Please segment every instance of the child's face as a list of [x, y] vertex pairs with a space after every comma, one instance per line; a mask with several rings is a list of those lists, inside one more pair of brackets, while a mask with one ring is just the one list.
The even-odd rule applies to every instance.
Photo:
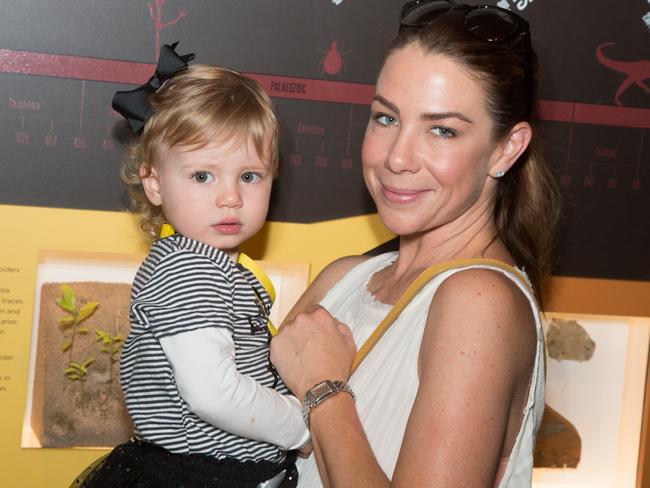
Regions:
[[151, 174], [143, 179], [145, 191], [150, 201], [155, 205], [162, 205], [165, 216], [176, 231], [188, 237], [208, 244], [225, 252], [233, 259], [237, 257], [240, 244], [255, 235], [262, 227], [266, 218], [273, 178], [270, 161], [260, 158], [250, 138], [245, 144], [237, 140], [229, 140], [222, 143], [213, 142], [199, 149], [183, 146], [162, 149], [155, 165], [151, 169]]

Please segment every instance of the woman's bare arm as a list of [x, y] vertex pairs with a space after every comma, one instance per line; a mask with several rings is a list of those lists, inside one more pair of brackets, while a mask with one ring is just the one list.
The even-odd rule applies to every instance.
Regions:
[[[510, 444], [519, 427], [535, 351], [535, 329], [528, 301], [512, 282], [493, 271], [469, 270], [450, 277], [439, 289], [432, 303], [421, 348], [420, 363], [420, 386], [409, 420], [392, 483], [385, 476], [371, 450], [351, 399], [347, 394], [338, 394], [313, 410], [311, 421], [312, 440], [322, 478], [329, 487], [428, 487], [491, 486], [504, 445]], [[347, 379], [349, 372], [349, 356], [335, 320], [321, 309], [312, 313], [299, 315], [289, 324], [284, 339], [291, 343], [286, 351], [274, 351], [274, 359], [289, 351], [296, 356], [279, 367], [280, 372], [300, 399], [312, 385], [324, 379]]]
[[535, 355], [536, 335], [534, 320], [528, 301], [512, 281], [495, 271], [474, 269], [454, 274], [440, 286], [432, 302], [420, 352], [420, 385], [410, 416], [393, 479], [393, 486], [450, 487], [493, 487], [495, 472], [503, 452], [509, 453], [521, 422]]
[[[348, 380], [350, 373], [350, 368], [356, 349], [349, 329], [331, 316], [325, 309], [318, 307], [309, 312], [296, 315], [294, 319], [285, 323], [271, 343], [271, 360], [287, 385], [301, 401], [307, 390], [323, 380]], [[375, 459], [357, 415], [352, 397], [346, 393], [339, 393], [312, 410], [310, 418], [313, 447], [324, 486], [339, 487], [347, 486], [362, 487], [379, 487], [388, 485], [388, 481]], [[362, 470], [356, 464], [362, 464]]]

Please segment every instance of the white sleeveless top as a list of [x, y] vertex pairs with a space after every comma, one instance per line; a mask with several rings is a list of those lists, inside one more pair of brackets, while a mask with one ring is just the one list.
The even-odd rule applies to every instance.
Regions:
[[[382, 469], [390, 480], [394, 470], [407, 423], [419, 385], [418, 362], [421, 341], [428, 313], [433, 296], [442, 282], [461, 269], [451, 269], [433, 278], [411, 301], [364, 360], [348, 382], [356, 395], [356, 408], [371, 447]], [[499, 488], [530, 488], [531, 484], [535, 438], [544, 410], [544, 347], [540, 316], [535, 299], [527, 285], [517, 276], [500, 268], [487, 265], [474, 265], [473, 267], [493, 269], [511, 279], [528, 299], [535, 317], [537, 336], [536, 354], [527, 403], [524, 410], [522, 424], [511, 452]], [[373, 257], [356, 266], [330, 290], [321, 303], [333, 316], [350, 327], [357, 347], [361, 346], [392, 307], [378, 301], [366, 289], [372, 275], [392, 263], [398, 255], [394, 252]], [[299, 488], [322, 488], [313, 454], [310, 458], [298, 460]]]

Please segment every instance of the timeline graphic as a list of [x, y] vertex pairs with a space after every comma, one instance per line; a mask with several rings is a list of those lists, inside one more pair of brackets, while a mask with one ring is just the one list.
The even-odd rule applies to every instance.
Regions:
[[[560, 171], [562, 183], [566, 186], [578, 184], [572, 173], [576, 166], [587, 166], [583, 181], [584, 186], [592, 187], [596, 184], [594, 166], [608, 166], [611, 172], [606, 185], [608, 189], [617, 189], [621, 183], [621, 168], [634, 168], [629, 180], [624, 183], [633, 191], [639, 191], [643, 188], [642, 177], [648, 174], [643, 162], [647, 160], [647, 151], [644, 147], [644, 131], [650, 128], [650, 109], [551, 101], [540, 101], [538, 108], [538, 118], [541, 122], [568, 123], [567, 151], [564, 157], [554, 161]], [[296, 119], [283, 139], [289, 165], [293, 167], [301, 166], [305, 159], [302, 152], [311, 147], [315, 167], [322, 168], [332, 167], [325, 148], [337, 146], [343, 150], [337, 168], [350, 170], [360, 142], [359, 126], [365, 122], [353, 118], [356, 106], [368, 106], [374, 93], [374, 85], [330, 80], [312, 79], [253, 73], [246, 73], [262, 85], [273, 98], [345, 104], [348, 112], [347, 123], [343, 128], [345, 140], [335, 141], [326, 136], [340, 121], [324, 115], [319, 123]], [[26, 75], [57, 77], [78, 81], [78, 132], [67, 138], [75, 149], [88, 149], [84, 127], [84, 117], [87, 83], [98, 82], [136, 84], [146, 81], [156, 67], [151, 64], [24, 52], [0, 49], [0, 72]], [[574, 145], [581, 132], [575, 128], [581, 125], [615, 127], [638, 130], [636, 158], [620, 162], [620, 151], [605, 139], [593, 147], [592, 157], [575, 157]], [[29, 144], [35, 141], [25, 121], [42, 119], [40, 113], [45, 101], [8, 97], [7, 104], [9, 114], [17, 119], [16, 144]], [[120, 117], [106, 105], [106, 136], [96, 143], [104, 150], [115, 151], [115, 143], [109, 136], [110, 124]], [[49, 119], [49, 128], [45, 135], [39, 138], [45, 145], [54, 146], [60, 142], [55, 119]], [[334, 74], [341, 68], [337, 59], [324, 68]], [[354, 140], [350, 137], [356, 125]], [[325, 128], [324, 119], [331, 125]]]

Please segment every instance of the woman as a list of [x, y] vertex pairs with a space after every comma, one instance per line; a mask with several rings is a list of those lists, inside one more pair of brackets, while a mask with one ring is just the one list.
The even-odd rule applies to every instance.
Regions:
[[[364, 179], [385, 225], [400, 236], [399, 251], [374, 257], [347, 257], [333, 263], [322, 272], [292, 311], [291, 318], [272, 342], [272, 360], [288, 386], [305, 404], [304, 414], [310, 426], [315, 456], [301, 465], [300, 486], [357, 487], [530, 486], [534, 439], [544, 408], [543, 390], [544, 374], [543, 340], [538, 309], [541, 283], [550, 266], [550, 252], [559, 217], [559, 193], [551, 173], [539, 155], [532, 120], [536, 60], [530, 44], [528, 24], [514, 13], [493, 7], [471, 7], [446, 1], [417, 0], [402, 7], [400, 32], [391, 45], [378, 78], [362, 152]], [[416, 277], [433, 264], [451, 262], [451, 268], [433, 278], [411, 302], [350, 378], [351, 361], [357, 349]], [[486, 257], [490, 262], [461, 261]]]

